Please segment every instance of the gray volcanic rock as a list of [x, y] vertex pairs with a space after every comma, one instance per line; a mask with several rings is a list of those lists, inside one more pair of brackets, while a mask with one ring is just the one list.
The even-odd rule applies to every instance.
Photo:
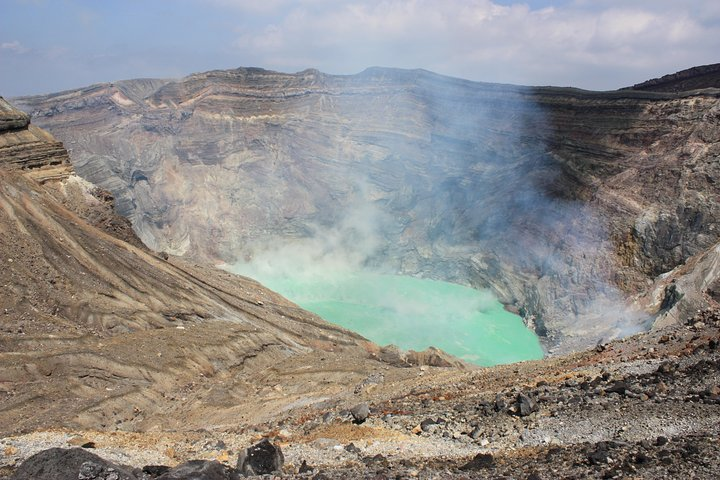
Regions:
[[352, 407], [350, 411], [355, 423], [360, 424], [364, 422], [370, 414], [369, 404], [365, 403], [361, 403]]
[[236, 466], [237, 470], [246, 476], [255, 475], [263, 475], [281, 471], [284, 463], [284, 457], [280, 447], [271, 443], [268, 439], [264, 439], [257, 444], [247, 448], [239, 454]]
[[494, 290], [502, 302], [518, 310], [538, 333], [548, 335], [547, 344], [571, 348], [645, 328], [649, 321], [640, 313], [627, 311], [628, 299], [636, 299], [636, 308], [656, 313], [661, 302], [645, 296], [656, 279], [712, 247], [719, 239], [720, 109], [717, 89], [683, 93], [655, 93], [639, 91], [590, 92], [573, 89], [485, 84], [444, 77], [427, 72], [372, 68], [354, 76], [330, 76], [310, 69], [293, 75], [243, 68], [192, 75], [177, 81], [126, 81], [17, 101], [35, 120], [69, 144], [78, 173], [113, 193], [120, 212], [130, 218], [139, 237], [154, 250], [227, 263], [255, 257], [279, 240], [320, 239], [322, 251], [332, 246], [363, 266], [381, 266], [393, 272], [442, 279]]
[[198, 460], [191, 460], [171, 469], [167, 472], [156, 478], [159, 480], [238, 480], [241, 476], [233, 469], [216, 461]]
[[515, 408], [516, 414], [522, 417], [525, 417], [538, 410], [538, 407], [536, 402], [526, 394], [520, 393], [517, 397]]
[[98, 456], [81, 448], [67, 449], [53, 448], [39, 452], [23, 462], [11, 478], [13, 480], [67, 480], [71, 479], [90, 480], [137, 480], [136, 476], [130, 471], [105, 460]]

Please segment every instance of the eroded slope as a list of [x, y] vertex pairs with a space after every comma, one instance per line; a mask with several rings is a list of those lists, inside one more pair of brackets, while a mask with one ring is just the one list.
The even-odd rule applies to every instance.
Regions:
[[[7, 150], [0, 152], [0, 250], [2, 265], [0, 278], [0, 430], [5, 433], [57, 426], [80, 426], [99, 429], [185, 429], [231, 426], [274, 416], [296, 400], [310, 404], [347, 391], [347, 385], [358, 382], [376, 370], [390, 368], [380, 357], [403, 363], [403, 355], [382, 350], [357, 335], [327, 323], [249, 279], [237, 277], [211, 267], [201, 267], [173, 257], [162, 257], [108, 234], [130, 235], [102, 202], [94, 188], [66, 172], [62, 179], [35, 180], [39, 172], [66, 158], [66, 152], [48, 159], [44, 166], [22, 171]], [[415, 355], [414, 361], [442, 361], [442, 354]], [[0, 137], [26, 135], [14, 127], [0, 133]], [[23, 151], [33, 156], [36, 142], [27, 142]]]

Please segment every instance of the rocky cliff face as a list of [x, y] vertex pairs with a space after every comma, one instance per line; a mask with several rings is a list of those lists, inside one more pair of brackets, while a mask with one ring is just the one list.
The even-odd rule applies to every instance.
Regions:
[[309, 70], [291, 76], [252, 68], [196, 74], [177, 81], [126, 81], [46, 96], [17, 99], [23, 109], [70, 146], [76, 171], [115, 194], [120, 212], [130, 218], [138, 235], [151, 249], [227, 263], [254, 256], [283, 239], [319, 239], [321, 250], [339, 250], [366, 265], [494, 289], [504, 303], [518, 309], [554, 345], [573, 346], [578, 337], [587, 342], [645, 327], [647, 319], [626, 309], [628, 299], [641, 309], [658, 312], [666, 287], [652, 282], [718, 243], [719, 91], [710, 89], [685, 93], [661, 93], [630, 90], [600, 93], [569, 89], [520, 87], [469, 82], [420, 71], [371, 69], [354, 76], [332, 76]]
[[408, 355], [382, 350], [355, 334], [325, 322], [251, 280], [170, 257], [163, 258], [133, 244], [131, 233], [109, 208], [107, 195], [68, 172], [58, 177], [58, 165], [67, 163], [67, 152], [50, 135], [28, 124], [28, 117], [0, 100], [3, 120], [14, 117], [20, 120], [0, 131], [0, 296], [0, 431], [3, 437], [12, 432], [55, 427], [134, 430], [165, 428], [189, 429], [231, 423], [240, 418], [251, 423], [273, 416], [296, 400], [311, 402], [347, 388], [379, 369], [389, 375], [413, 375], [390, 365], [414, 363], [459, 364], [436, 351]]
[[41, 182], [50, 179], [59, 179], [66, 178], [72, 171], [68, 154], [63, 145], [47, 132], [30, 124], [30, 116], [15, 108], [0, 96], [0, 156], [3, 165], [21, 168]]

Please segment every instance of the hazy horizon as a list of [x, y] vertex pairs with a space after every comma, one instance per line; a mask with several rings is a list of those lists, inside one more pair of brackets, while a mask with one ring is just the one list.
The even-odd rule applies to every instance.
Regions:
[[622, 2], [618, 0], [535, 0], [522, 2], [510, 0], [450, 0], [438, 3], [427, 0], [341, 0], [272, 0], [261, 3], [245, 0], [187, 0], [142, 2], [138, 0], [95, 2], [88, 0], [4, 0], [0, 28], [0, 95], [8, 97], [56, 92], [106, 82], [137, 78], [177, 78], [209, 70], [254, 67], [290, 73], [314, 68], [329, 74], [354, 74], [373, 66], [428, 70], [444, 75], [477, 81], [527, 85], [570, 86], [593, 90], [612, 90], [702, 64], [716, 63], [720, 44], [720, 4], [707, 0], [676, 2], [666, 0]]

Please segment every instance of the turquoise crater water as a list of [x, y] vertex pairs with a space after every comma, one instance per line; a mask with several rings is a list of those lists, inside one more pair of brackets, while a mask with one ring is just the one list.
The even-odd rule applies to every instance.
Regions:
[[251, 271], [247, 266], [238, 265], [231, 269], [237, 273], [254, 278], [302, 307], [319, 315], [326, 320], [354, 331], [381, 345], [394, 344], [405, 350], [423, 350], [432, 345], [469, 362], [485, 366], [542, 358], [543, 353], [537, 336], [525, 327], [520, 317], [505, 310], [491, 293], [446, 282], [404, 276], [369, 273], [357, 273], [334, 276], [315, 275], [282, 276], [264, 272]]

